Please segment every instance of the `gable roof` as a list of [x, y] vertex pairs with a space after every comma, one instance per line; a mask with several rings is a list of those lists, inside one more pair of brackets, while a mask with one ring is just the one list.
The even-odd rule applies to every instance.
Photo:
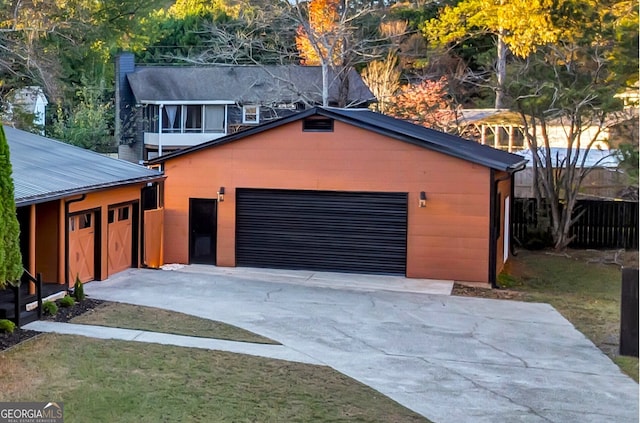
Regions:
[[149, 163], [162, 163], [173, 158], [238, 140], [286, 124], [316, 115], [327, 117], [431, 150], [478, 164], [497, 170], [509, 172], [515, 172], [523, 169], [527, 160], [520, 156], [500, 150], [469, 140], [408, 122], [365, 109], [344, 109], [315, 107], [299, 113], [273, 121], [239, 132], [150, 160]]
[[4, 126], [6, 137], [8, 142], [13, 173], [14, 189], [14, 196], [17, 206], [29, 205], [112, 187], [162, 179], [163, 175], [159, 172], [139, 165], [106, 156], [84, 149], [10, 127]]
[[[242, 104], [265, 104], [285, 102], [302, 102], [314, 104], [322, 104], [322, 71], [320, 67], [314, 66], [285, 65], [279, 66], [255, 66], [249, 65], [227, 66], [138, 66], [134, 72], [126, 75], [137, 102], [150, 103], [164, 101], [230, 101]], [[375, 101], [375, 97], [354, 69], [348, 74], [349, 82], [348, 103], [361, 104]], [[338, 86], [337, 81], [330, 84], [329, 95], [330, 101], [337, 102]]]

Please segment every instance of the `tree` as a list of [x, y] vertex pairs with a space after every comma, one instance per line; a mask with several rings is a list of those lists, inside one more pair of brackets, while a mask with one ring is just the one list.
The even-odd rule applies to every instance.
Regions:
[[58, 107], [57, 116], [51, 132], [53, 137], [73, 145], [98, 152], [107, 153], [116, 151], [115, 141], [110, 123], [114, 121], [113, 110], [111, 103], [105, 101], [102, 97], [104, 91], [103, 87], [93, 87], [83, 86], [77, 93], [80, 100], [67, 117], [62, 109]]
[[451, 44], [462, 43], [471, 38], [489, 34], [495, 37], [496, 50], [495, 73], [495, 108], [505, 107], [504, 94], [507, 72], [507, 57], [508, 51], [520, 58], [525, 58], [540, 46], [556, 41], [558, 33], [550, 18], [550, 12], [553, 5], [552, 0], [502, 0], [498, 2], [491, 0], [462, 0], [454, 6], [445, 6], [437, 17], [426, 22], [423, 31], [424, 35], [437, 46], [447, 46]]
[[300, 24], [296, 32], [296, 45], [300, 55], [300, 61], [302, 65], [311, 66], [319, 66], [326, 60], [333, 64], [338, 64], [341, 59], [343, 47], [343, 41], [339, 29], [340, 13], [339, 15], [340, 0], [313, 0], [309, 2], [308, 11], [308, 25]]
[[[338, 100], [336, 106], [348, 107], [348, 75], [352, 70], [362, 68], [370, 61], [384, 56], [389, 49], [390, 40], [381, 35], [378, 28], [383, 15], [367, 5], [357, 7], [342, 0], [337, 7], [335, 1], [315, 0], [310, 2], [268, 2], [258, 9], [247, 11], [243, 9], [236, 20], [223, 23], [213, 23], [209, 29], [209, 37], [206, 50], [198, 55], [181, 58], [186, 62], [201, 64], [217, 63], [266, 65], [271, 64], [318, 63], [322, 71], [322, 100], [324, 106], [329, 106], [329, 87], [338, 87]], [[312, 6], [315, 1], [335, 8], [328, 15], [333, 18], [332, 23], [318, 23], [322, 31], [312, 28], [307, 6]], [[301, 37], [307, 37], [304, 42]]]
[[455, 126], [455, 114], [447, 95], [447, 79], [443, 77], [436, 81], [426, 80], [418, 84], [409, 84], [404, 86], [399, 94], [389, 100], [387, 114], [405, 120], [430, 128], [446, 132], [450, 132]]
[[390, 52], [387, 56], [386, 60], [377, 60], [370, 63], [363, 71], [361, 75], [364, 81], [377, 99], [377, 103], [374, 104], [374, 110], [384, 114], [388, 108], [388, 104], [393, 101], [394, 97], [400, 88], [400, 81], [401, 73], [397, 65], [398, 58]]
[[104, 0], [100, 1], [80, 0], [14, 0], [0, 3], [0, 96], [12, 89], [27, 86], [42, 86], [50, 103], [56, 103], [70, 109], [75, 104], [66, 104], [65, 100], [74, 98], [75, 86], [81, 82], [80, 77], [89, 79], [96, 84], [103, 79], [111, 80], [111, 55], [119, 49], [136, 50], [149, 43], [150, 39], [147, 31], [140, 30], [140, 26], [154, 5], [154, 0]]
[[332, 81], [328, 80], [332, 77], [338, 81], [340, 94], [339, 107], [347, 106], [346, 94], [348, 90], [348, 73], [358, 63], [362, 61], [362, 56], [372, 54], [372, 47], [377, 41], [360, 36], [356, 36], [356, 29], [361, 27], [357, 21], [371, 13], [371, 7], [366, 6], [356, 9], [348, 6], [348, 2], [340, 0], [310, 0], [307, 10], [296, 0], [293, 10], [295, 19], [298, 25], [296, 43], [303, 65], [317, 65], [321, 67], [323, 79], [322, 90], [323, 106], [329, 106], [329, 87]]
[[19, 285], [23, 270], [19, 241], [20, 231], [19, 224], [17, 219], [14, 195], [14, 187], [12, 177], [12, 167], [10, 159], [10, 151], [2, 125], [0, 125], [0, 288], [5, 288], [7, 283], [13, 285]]
[[[584, 166], [588, 154], [595, 142], [611, 123], [615, 114], [621, 110], [622, 104], [614, 95], [622, 90], [628, 81], [637, 80], [638, 59], [623, 58], [635, 61], [635, 73], [620, 71], [629, 67], [617, 66], [616, 61], [626, 49], [622, 40], [633, 38], [638, 39], [637, 9], [635, 13], [635, 21], [624, 11], [624, 16], [609, 4], [598, 0], [580, 0], [563, 3], [552, 16], [558, 26], [565, 29], [559, 34], [558, 42], [546, 45], [520, 63], [508, 88], [522, 117], [529, 147], [531, 151], [538, 190], [536, 196], [539, 206], [543, 197], [546, 203], [551, 235], [556, 249], [563, 249], [572, 242], [571, 227], [579, 216], [576, 206], [581, 184], [590, 170]], [[564, 158], [554, 157], [551, 150], [550, 133], [552, 126], [561, 127], [564, 133], [566, 154]]]

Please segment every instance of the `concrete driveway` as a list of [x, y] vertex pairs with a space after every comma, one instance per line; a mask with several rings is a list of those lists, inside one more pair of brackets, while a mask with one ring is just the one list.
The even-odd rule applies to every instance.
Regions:
[[[324, 274], [319, 278], [311, 272], [218, 268], [210, 266], [188, 266], [177, 270], [129, 269], [106, 281], [87, 284], [85, 290], [91, 297], [169, 309], [230, 323], [271, 338], [368, 385], [435, 422], [562, 422], [638, 422], [638, 385], [622, 373], [608, 358], [549, 305], [410, 292], [416, 281], [399, 278], [380, 279], [401, 292], [373, 289], [362, 275]], [[335, 283], [343, 289], [331, 289], [316, 285]], [[432, 288], [447, 293], [447, 286], [435, 283]]]

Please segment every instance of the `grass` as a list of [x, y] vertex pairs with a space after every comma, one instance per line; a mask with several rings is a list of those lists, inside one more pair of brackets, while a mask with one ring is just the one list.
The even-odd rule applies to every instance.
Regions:
[[64, 402], [65, 420], [79, 422], [200, 422], [223, 421], [246, 422], [339, 422], [343, 421], [372, 422], [423, 422], [427, 420], [374, 390], [328, 367], [302, 364], [229, 353], [160, 345], [111, 340], [99, 340], [74, 336], [44, 334], [0, 354], [0, 401], [18, 401], [31, 400]]
[[507, 281], [507, 288], [523, 292], [523, 300], [549, 303], [615, 362], [619, 365], [622, 371], [638, 382], [638, 357], [623, 357], [618, 354], [620, 330], [621, 272], [619, 264], [604, 264], [610, 262], [606, 253], [591, 250], [583, 251], [569, 251], [565, 254], [557, 254], [541, 251], [525, 251], [520, 251], [517, 257], [510, 261], [502, 281]]
[[108, 303], [73, 319], [71, 323], [95, 325], [167, 333], [181, 335], [220, 339], [236, 341], [266, 344], [279, 344], [272, 340], [235, 326], [182, 313], [156, 308], [120, 303]]

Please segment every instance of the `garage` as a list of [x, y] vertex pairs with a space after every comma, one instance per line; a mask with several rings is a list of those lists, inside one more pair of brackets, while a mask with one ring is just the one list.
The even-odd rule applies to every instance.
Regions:
[[407, 254], [407, 193], [260, 189], [238, 188], [236, 192], [236, 260], [238, 266], [300, 269], [385, 274], [405, 274]]
[[166, 263], [193, 263], [191, 199], [209, 199], [216, 202], [214, 227], [207, 230], [216, 241], [208, 250], [216, 255], [209, 262], [222, 267], [254, 267], [371, 274], [394, 274], [414, 278], [463, 281], [491, 286], [509, 258], [511, 245], [509, 225], [512, 208], [513, 173], [523, 168], [525, 163], [521, 157], [464, 139], [370, 111], [316, 107], [151, 160], [149, 165], [162, 165], [166, 176], [164, 204], [167, 211], [164, 230], [164, 259]]

